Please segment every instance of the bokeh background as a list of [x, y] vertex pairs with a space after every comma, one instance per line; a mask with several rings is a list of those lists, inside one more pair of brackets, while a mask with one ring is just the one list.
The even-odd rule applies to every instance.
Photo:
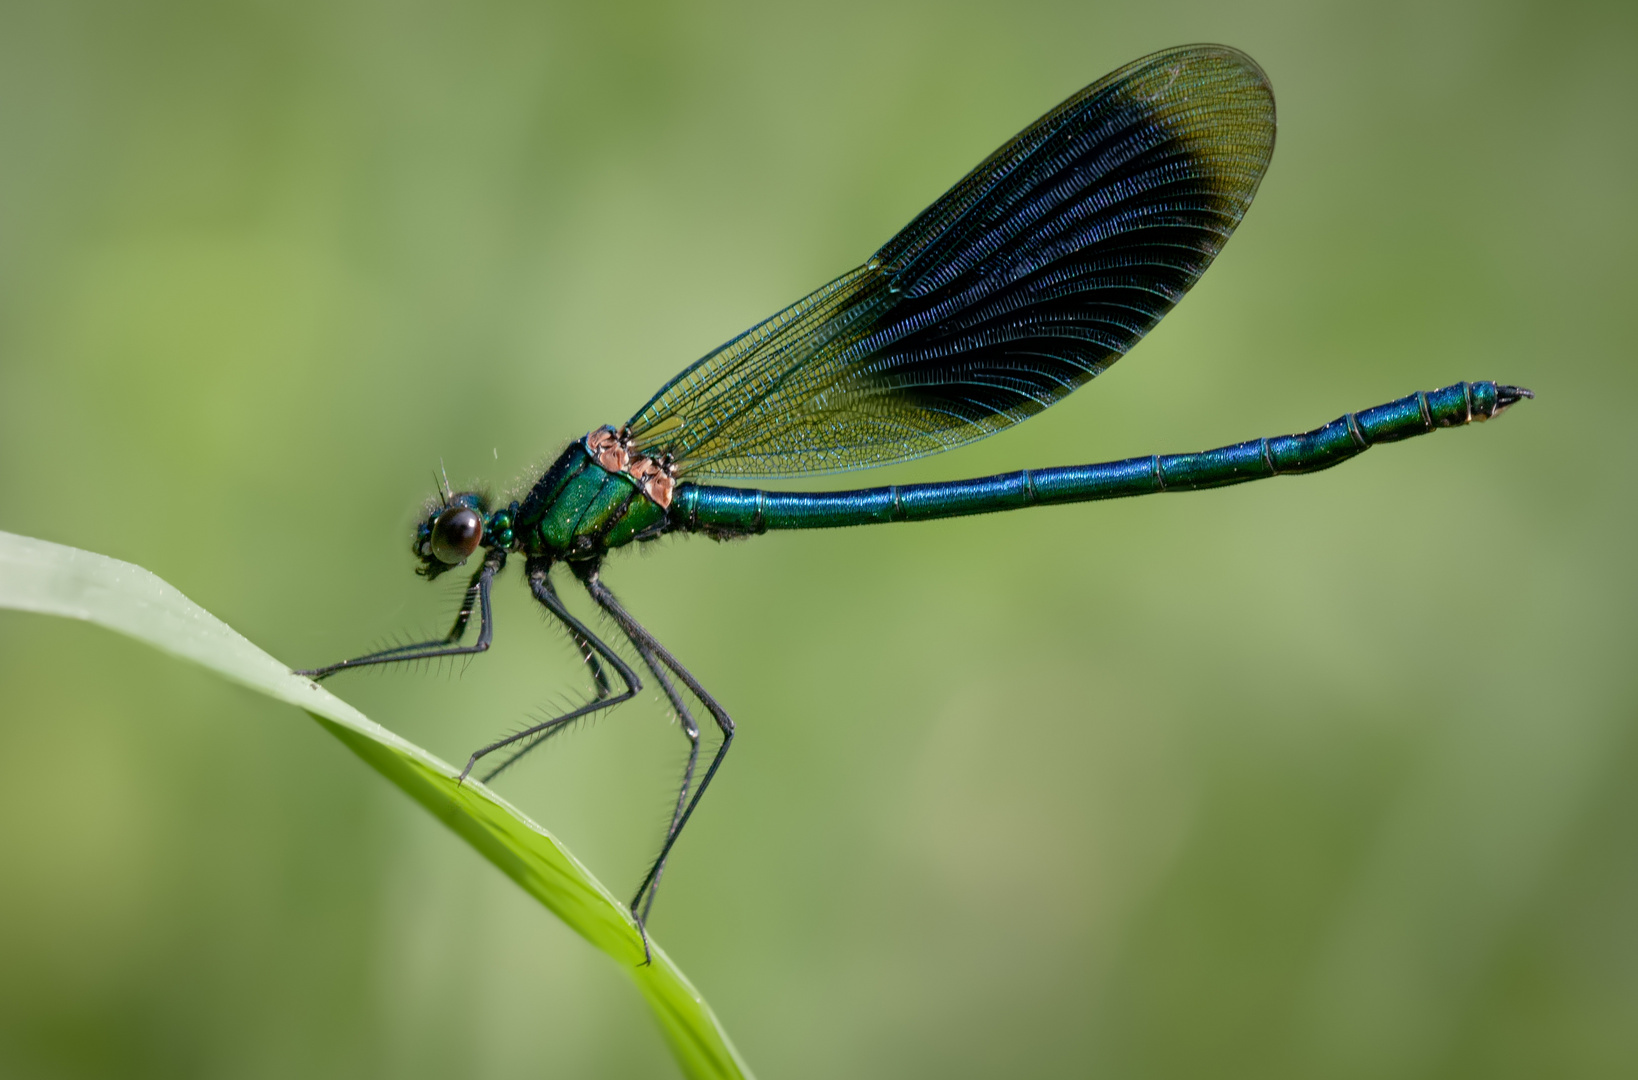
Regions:
[[[985, 443], [858, 481], [921, 480], [1197, 448], [1311, 427], [1351, 410], [1467, 377], [1520, 381], [1541, 395], [1497, 423], [1381, 449], [1332, 473], [1227, 490], [928, 525], [664, 544], [614, 561], [606, 577], [740, 719], [742, 739], [674, 860], [653, 925], [762, 1077], [1608, 1077], [1638, 1074], [1638, 568], [1634, 562], [1638, 10], [1626, 3], [840, 3], [6, 2], [0, 6], [0, 526], [147, 565], [292, 665], [326, 662], [447, 619], [455, 587], [414, 579], [406, 541], [435, 467], [506, 488], [593, 425], [623, 420], [675, 369], [861, 259], [1001, 141], [1082, 84], [1152, 49], [1202, 39], [1239, 45], [1266, 66], [1279, 95], [1280, 145], [1256, 205], [1212, 272], [1132, 357], [1051, 413]], [[662, 1040], [627, 978], [302, 716], [94, 628], [0, 611], [0, 1072], [9, 1077], [671, 1076]], [[501, 786], [625, 894], [659, 838], [684, 744], [652, 694], [518, 767]], [[514, 574], [499, 587], [495, 651], [466, 667], [343, 677], [334, 690], [450, 760], [579, 694], [587, 682], [565, 640], [544, 625]]]

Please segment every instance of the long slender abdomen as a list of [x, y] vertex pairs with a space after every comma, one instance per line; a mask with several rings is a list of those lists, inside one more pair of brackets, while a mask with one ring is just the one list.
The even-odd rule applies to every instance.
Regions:
[[1222, 486], [1291, 473], [1313, 472], [1341, 463], [1378, 443], [1396, 441], [1497, 416], [1516, 401], [1533, 396], [1527, 389], [1487, 382], [1460, 383], [1344, 416], [1311, 432], [1254, 440], [1196, 453], [1152, 456], [1105, 463], [1030, 470], [967, 480], [817, 493], [767, 491], [686, 483], [679, 486], [671, 511], [672, 528], [724, 536], [754, 534], [776, 529], [825, 528], [902, 521], [920, 521], [1002, 511], [1036, 505], [1087, 501]]

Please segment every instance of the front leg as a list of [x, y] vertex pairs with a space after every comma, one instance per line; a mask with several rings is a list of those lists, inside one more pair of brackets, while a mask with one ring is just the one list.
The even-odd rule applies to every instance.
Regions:
[[[451, 629], [444, 638], [393, 647], [316, 669], [293, 672], [317, 680], [321, 680], [341, 670], [371, 665], [486, 652], [490, 646], [492, 637], [490, 589], [494, 576], [505, 566], [506, 551], [492, 548], [485, 554], [484, 561], [469, 583]], [[463, 635], [475, 608], [480, 615], [480, 626], [477, 641], [471, 646], [456, 645]]]

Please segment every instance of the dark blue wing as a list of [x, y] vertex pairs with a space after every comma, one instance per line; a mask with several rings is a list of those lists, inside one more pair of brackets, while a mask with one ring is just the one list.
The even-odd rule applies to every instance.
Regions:
[[708, 355], [673, 379], [630, 422], [635, 442], [649, 455], [672, 454], [684, 475], [776, 475], [860, 468], [929, 454], [983, 437], [1041, 411], [1108, 367], [1148, 331], [1202, 274], [1248, 209], [1272, 153], [1276, 125], [1271, 87], [1261, 69], [1243, 53], [1221, 46], [1190, 46], [1157, 53], [1122, 68], [1075, 95], [1002, 147], [886, 244], [871, 260]]

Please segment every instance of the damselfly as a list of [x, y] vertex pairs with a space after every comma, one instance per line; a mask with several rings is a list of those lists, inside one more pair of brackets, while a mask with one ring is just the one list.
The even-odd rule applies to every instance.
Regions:
[[[1169, 49], [1133, 62], [1074, 95], [996, 151], [865, 262], [687, 367], [620, 426], [599, 427], [573, 443], [520, 498], [496, 506], [480, 493], [441, 491], [418, 526], [413, 544], [422, 575], [432, 579], [482, 553], [448, 635], [304, 672], [316, 679], [361, 666], [484, 652], [492, 640], [490, 585], [512, 556], [522, 557], [529, 589], [574, 640], [596, 686], [592, 701], [477, 750], [462, 773], [503, 751], [488, 780], [572, 722], [633, 698], [642, 685], [637, 670], [562, 604], [550, 575], [563, 564], [623, 635], [670, 703], [689, 742], [687, 762], [665, 839], [633, 896], [632, 916], [645, 922], [669, 854], [727, 755], [736, 729], [725, 709], [618, 601], [600, 577], [609, 552], [676, 532], [735, 537], [778, 530], [915, 521], [1222, 485], [1330, 467], [1374, 445], [1494, 417], [1531, 392], [1492, 382], [1460, 383], [1349, 414], [1305, 434], [1257, 439], [1208, 451], [1016, 472], [970, 480], [819, 493], [771, 491], [701, 483], [705, 478], [837, 472], [904, 461], [981, 439], [1045, 409], [1109, 367], [1151, 329], [1198, 279], [1245, 215], [1270, 159], [1275, 139], [1275, 105], [1267, 77], [1249, 57], [1228, 47], [1204, 45]], [[699, 775], [700, 728], [683, 690], [708, 712], [722, 739]], [[460, 644], [476, 612], [477, 640]]]

